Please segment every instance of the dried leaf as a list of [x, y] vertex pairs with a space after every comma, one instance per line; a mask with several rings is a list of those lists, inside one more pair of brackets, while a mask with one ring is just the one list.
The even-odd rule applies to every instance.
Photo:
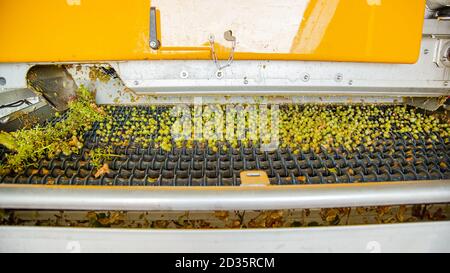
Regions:
[[119, 223], [124, 220], [124, 216], [123, 213], [114, 211], [115, 212], [111, 212], [110, 218], [109, 216], [110, 222], [111, 224], [115, 224]]
[[309, 209], [305, 209], [303, 210], [304, 212], [306, 217], [309, 217], [311, 213], [311, 210]]
[[336, 210], [332, 209], [328, 209], [330, 210], [327, 210], [326, 215], [326, 220], [327, 222], [331, 222], [335, 221], [336, 217], [338, 216]]
[[235, 222], [234, 220], [231, 227], [233, 228], [237, 228], [241, 226], [241, 222], [239, 220], [235, 220]]
[[248, 228], [262, 228], [266, 227], [264, 221], [257, 221], [254, 219], [253, 219], [249, 221], [247, 225]]
[[304, 176], [298, 176], [297, 178], [299, 182], [306, 182], [306, 177]]
[[376, 209], [377, 214], [381, 217], [386, 214], [390, 212], [391, 208], [390, 206], [378, 206]]
[[105, 110], [104, 112], [103, 108], [99, 107], [97, 104], [93, 103], [90, 104], [90, 105], [92, 108], [93, 109], [98, 113], [103, 115], [104, 113], [105, 115]]
[[99, 218], [98, 221], [101, 225], [109, 225], [110, 221], [109, 218]]
[[356, 210], [359, 215], [363, 215], [362, 214], [366, 213], [367, 209], [366, 211], [366, 208], [362, 207], [357, 207]]
[[447, 217], [443, 212], [442, 208], [439, 208], [435, 211], [437, 212], [434, 212], [432, 216], [432, 220], [445, 220]]
[[86, 214], [86, 218], [88, 218], [90, 220], [97, 220], [97, 216], [96, 212], [92, 211], [91, 211]]
[[274, 211], [270, 213], [270, 218], [276, 220], [274, 219], [279, 219], [283, 217], [283, 211], [281, 210], [277, 210], [279, 211]]
[[102, 164], [104, 165], [99, 169], [98, 170], [94, 175], [95, 178], [97, 178], [103, 175], [104, 174], [106, 174], [110, 172], [110, 171], [109, 167], [107, 163], [104, 163], [106, 164]]
[[228, 219], [229, 215], [228, 211], [215, 211], [214, 214], [215, 217], [223, 221], [229, 220]]
[[406, 211], [406, 206], [403, 205], [402, 207], [401, 205], [397, 212], [396, 216], [398, 221], [400, 222], [404, 222], [404, 215]]
[[422, 206], [423, 205], [413, 205], [412, 210], [412, 216], [415, 217], [420, 218], [418, 219], [423, 219], [424, 215], [424, 210]]
[[47, 179], [47, 180], [46, 184], [49, 185], [54, 185], [56, 181], [54, 180], [56, 179], [51, 178]]
[[72, 136], [71, 140], [68, 142], [69, 146], [74, 147], [78, 147], [76, 148], [81, 149], [83, 145], [83, 143], [79, 141], [77, 137], [75, 135], [73, 136]]

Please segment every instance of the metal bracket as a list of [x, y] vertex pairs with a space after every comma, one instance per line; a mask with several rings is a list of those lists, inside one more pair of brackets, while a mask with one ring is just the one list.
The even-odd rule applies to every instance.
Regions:
[[413, 98], [415, 97], [405, 98], [404, 102], [410, 105], [430, 111], [435, 111], [445, 104], [446, 100], [447, 100], [447, 96], [443, 96], [439, 97], [421, 97]]
[[155, 7], [151, 7], [150, 10], [150, 40], [149, 44], [151, 48], [155, 50], [160, 48], [160, 41], [158, 40], [157, 33], [157, 26], [156, 13], [156, 9]]
[[443, 65], [447, 67], [450, 67], [450, 41], [449, 41], [444, 44], [443, 45], [440, 52], [441, 59], [440, 60]]
[[437, 67], [450, 67], [450, 39], [438, 39], [436, 43], [435, 53], [433, 57], [433, 61]]

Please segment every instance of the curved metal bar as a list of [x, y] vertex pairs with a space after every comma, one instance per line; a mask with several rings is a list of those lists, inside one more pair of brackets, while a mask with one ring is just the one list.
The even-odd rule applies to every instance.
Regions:
[[342, 184], [309, 185], [250, 187], [169, 187], [75, 186], [16, 185], [0, 184], [0, 208], [21, 209], [55, 209], [78, 210], [225, 210], [319, 208], [388, 205], [411, 204], [440, 203], [450, 202], [450, 180], [435, 180], [433, 181], [389, 182]]

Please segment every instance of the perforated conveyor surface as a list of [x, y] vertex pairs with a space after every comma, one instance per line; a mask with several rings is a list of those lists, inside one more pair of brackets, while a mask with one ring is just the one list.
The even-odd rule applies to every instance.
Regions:
[[[393, 133], [391, 137], [377, 140], [370, 146], [361, 145], [353, 152], [342, 147], [325, 150], [294, 153], [290, 148], [284, 148], [269, 152], [260, 150], [257, 145], [248, 147], [239, 146], [236, 150], [230, 147], [225, 151], [219, 146], [217, 152], [194, 141], [193, 148], [173, 148], [168, 152], [151, 144], [146, 149], [132, 141], [127, 147], [114, 146], [111, 153], [118, 155], [108, 162], [109, 172], [94, 179], [95, 170], [87, 160], [90, 149], [106, 144], [100, 142], [96, 132], [99, 127], [97, 122], [90, 131], [85, 134], [84, 146], [79, 153], [68, 156], [60, 155], [55, 158], [40, 160], [37, 168], [27, 168], [23, 174], [0, 177], [0, 183], [41, 184], [82, 185], [177, 186], [240, 186], [240, 171], [257, 169], [266, 171], [272, 184], [284, 185], [299, 184], [346, 183], [365, 182], [400, 181], [450, 179], [450, 145], [437, 135], [434, 142], [425, 136], [417, 140], [408, 134]], [[142, 107], [147, 110], [150, 116], [157, 117], [165, 108], [159, 108], [155, 111]], [[124, 107], [120, 107], [115, 111], [123, 111]], [[4, 158], [5, 150], [0, 152]], [[121, 126], [121, 121], [116, 126]]]

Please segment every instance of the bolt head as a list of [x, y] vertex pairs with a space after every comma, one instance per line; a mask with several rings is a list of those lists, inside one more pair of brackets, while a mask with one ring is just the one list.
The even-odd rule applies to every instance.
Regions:
[[180, 73], [180, 77], [184, 79], [188, 78], [189, 75], [187, 71], [181, 71]]
[[219, 79], [223, 78], [223, 72], [219, 70], [216, 72], [216, 77]]
[[150, 47], [153, 49], [158, 49], [159, 47], [159, 42], [154, 40], [150, 41]]
[[302, 81], [306, 82], [310, 80], [310, 75], [307, 73], [302, 74], [302, 78], [301, 76]]

